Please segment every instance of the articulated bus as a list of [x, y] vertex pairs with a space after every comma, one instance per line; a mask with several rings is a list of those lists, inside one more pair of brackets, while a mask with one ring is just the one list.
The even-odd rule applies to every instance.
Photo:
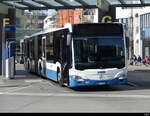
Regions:
[[100, 85], [121, 84], [127, 84], [127, 65], [126, 44], [124, 28], [123, 24], [119, 23], [92, 23], [90, 24], [70, 24], [63, 28], [51, 30], [43, 31], [32, 35], [25, 38], [23, 45], [24, 56], [25, 68], [29, 71], [50, 79], [51, 80], [58, 82], [61, 87], [65, 85], [69, 87], [90, 86]]

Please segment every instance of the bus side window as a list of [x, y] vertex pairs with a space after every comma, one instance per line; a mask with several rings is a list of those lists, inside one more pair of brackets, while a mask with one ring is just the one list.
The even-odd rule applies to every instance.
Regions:
[[47, 61], [52, 62], [50, 63], [54, 63], [54, 45], [53, 38], [53, 34], [52, 33], [47, 35], [46, 44], [46, 57]]
[[60, 39], [57, 37], [55, 31], [54, 34], [54, 45], [53, 43], [54, 47], [54, 50], [55, 62], [59, 61], [60, 63]]
[[42, 55], [45, 59], [45, 39], [46, 38], [42, 39]]
[[38, 59], [42, 57], [42, 39], [41, 41], [42, 36], [38, 36]]
[[32, 56], [32, 40], [29, 40], [29, 57], [31, 60]]
[[125, 37], [126, 41], [126, 47], [129, 48], [129, 37]]

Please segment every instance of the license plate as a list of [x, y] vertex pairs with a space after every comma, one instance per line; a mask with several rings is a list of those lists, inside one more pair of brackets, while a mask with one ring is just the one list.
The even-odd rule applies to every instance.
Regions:
[[105, 85], [107, 83], [103, 82], [99, 82], [101, 83], [98, 83], [98, 85]]

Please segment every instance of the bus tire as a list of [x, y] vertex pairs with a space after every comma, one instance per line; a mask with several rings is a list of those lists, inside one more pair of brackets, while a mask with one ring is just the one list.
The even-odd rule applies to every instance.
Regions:
[[38, 73], [41, 77], [42, 76], [41, 71], [42, 70], [41, 63], [39, 63], [38, 69]]
[[57, 73], [57, 78], [58, 84], [62, 87], [64, 87], [63, 79], [62, 78], [61, 72], [58, 68]]
[[30, 69], [30, 65], [28, 60], [27, 67], [27, 69], [29, 73], [31, 72]]

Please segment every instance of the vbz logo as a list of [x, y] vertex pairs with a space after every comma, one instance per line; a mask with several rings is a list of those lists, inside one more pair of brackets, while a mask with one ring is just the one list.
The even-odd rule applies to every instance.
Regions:
[[105, 71], [100, 71], [96, 73], [100, 74], [99, 75], [99, 78], [102, 79], [103, 78], [103, 74], [107, 72]]

